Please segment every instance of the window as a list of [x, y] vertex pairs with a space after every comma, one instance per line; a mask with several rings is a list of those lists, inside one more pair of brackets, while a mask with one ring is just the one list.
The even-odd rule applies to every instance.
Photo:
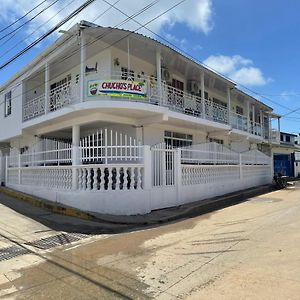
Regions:
[[216, 98], [213, 98], [213, 102], [225, 108], [227, 108], [227, 103], [224, 102]]
[[291, 142], [290, 136], [286, 135], [286, 142]]
[[280, 137], [280, 141], [283, 141], [283, 135], [281, 133]]
[[175, 132], [165, 131], [165, 142], [166, 144], [175, 148], [189, 146], [193, 145], [192, 144], [192, 135], [179, 133]]
[[236, 106], [236, 113], [242, 115], [243, 115], [243, 108], [239, 106]]
[[172, 79], [172, 87], [173, 87], [182, 91], [184, 91], [184, 83], [176, 79]]
[[[207, 101], [209, 98], [208, 92], [204, 91], [204, 97]], [[200, 97], [202, 92], [200, 89], [199, 92]]]
[[133, 70], [128, 70], [128, 68], [124, 67], [122, 67], [121, 70], [121, 79], [124, 80], [134, 80], [135, 78], [135, 74]]
[[50, 85], [50, 90], [54, 90], [53, 89], [61, 87], [62, 85], [68, 82], [69, 84], [71, 80], [71, 74], [68, 75], [64, 78], [61, 80], [54, 83]]
[[5, 94], [5, 117], [9, 116], [10, 115], [11, 115], [12, 104], [11, 99], [11, 91], [9, 91], [9, 92]]
[[225, 142], [221, 139], [211, 138], [209, 138], [209, 142], [213, 142], [223, 145], [224, 143]]

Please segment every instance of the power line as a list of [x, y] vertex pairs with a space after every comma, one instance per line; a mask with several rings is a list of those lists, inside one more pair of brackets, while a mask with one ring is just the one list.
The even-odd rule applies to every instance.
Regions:
[[272, 94], [268, 94], [262, 93], [260, 94], [264, 96], [279, 97], [283, 97], [296, 96], [296, 97], [300, 96], [300, 93], [298, 92], [293, 92], [291, 93]]
[[[69, 15], [60, 22], [55, 26], [40, 37], [21, 51], [21, 52], [18, 53], [6, 62], [4, 64], [0, 65], [0, 70], [2, 69], [21, 56], [36, 45], [47, 37], [64, 24], [80, 12], [93, 2], [96, 0], [87, 0], [85, 3], [75, 10]], [[55, 0], [57, 1], [59, 0]]]
[[[54, 1], [45, 8], [43, 9], [38, 13], [24, 23], [8, 33], [1, 37], [0, 36], [0, 41], [9, 36], [15, 32], [19, 30], [26, 25], [32, 21], [36, 18], [41, 14], [44, 12], [60, 0], [56, 0]], [[2, 44], [1, 44], [0, 47], [4, 45]]]
[[[171, 42], [162, 36], [143, 25], [139, 22], [133, 18], [131, 18], [133, 21], [140, 25], [147, 30], [161, 39], [171, 45], [176, 49], [183, 53], [184, 54], [188, 57], [192, 58], [192, 59], [206, 67], [212, 70], [218, 74], [222, 75], [223, 77], [232, 81], [231, 79], [224, 75], [220, 73], [206, 65], [201, 61], [192, 56], [190, 53], [188, 53]], [[109, 3], [107, 0], [101, 0], [103, 1], [120, 12], [124, 15], [128, 17], [129, 17], [126, 13], [121, 10], [114, 5]], [[280, 105], [284, 108], [288, 110], [292, 110], [290, 108], [280, 104], [270, 99], [266, 98], [268, 100], [278, 105]], [[293, 113], [299, 110], [300, 110], [300, 107], [299, 109], [293, 110], [289, 113], [287, 114]], [[257, 95], [264, 97], [262, 94], [258, 94], [258, 92]], [[243, 87], [249, 90], [249, 91], [251, 90], [246, 87]], [[254, 93], [256, 93], [257, 92], [251, 91]], [[241, 86], [243, 85], [237, 84]]]
[[[140, 10], [132, 15], [132, 16], [136, 16], [144, 12], [148, 9], [153, 6], [161, 0], [156, 0], [144, 7]], [[85, 46], [93, 43], [105, 36], [109, 34], [115, 28], [107, 28], [106, 32], [97, 37], [94, 41], [84, 44]], [[74, 50], [71, 54], [64, 57], [60, 60], [56, 61], [53, 65], [59, 64], [60, 63], [79, 52], [80, 48], [78, 50]], [[17, 96], [21, 96], [37, 88], [38, 87], [43, 86], [45, 82], [43, 82], [38, 86], [18, 95], [12, 98], [16, 98]], [[125, 18], [122, 22], [117, 24], [115, 27], [122, 26], [120, 25], [124, 24], [129, 21], [130, 18]], [[40, 71], [35, 73], [35, 75], [31, 78], [35, 78], [40, 74], [44, 72], [45, 71]], [[16, 83], [13, 92], [17, 87], [21, 85], [21, 83]], [[122, 40], [124, 38], [121, 38], [121, 39], [115, 42], [114, 44]], [[111, 46], [109, 46], [101, 50], [103, 51], [108, 48]], [[64, 73], [66, 71], [63, 71], [63, 72], [57, 75], [58, 76]], [[71, 36], [64, 42], [64, 43], [70, 39], [71, 39]], [[51, 53], [56, 50], [54, 48]], [[4, 104], [3, 100], [0, 104]], [[130, 34], [134, 33], [135, 32], [131, 32]], [[164, 13], [160, 15], [160, 16], [164, 14]], [[95, 19], [96, 20], [99, 16]], [[100, 50], [99, 53], [101, 52]]]
[[[30, 45], [24, 49], [8, 61], [0, 66], [0, 70], [12, 62], [17, 58], [22, 55], [30, 49], [40, 42], [40, 41], [46, 34], [48, 37], [49, 33], [48, 31], [47, 33], [34, 42]], [[150, 4], [146, 6], [139, 12], [136, 14], [139, 14], [150, 8], [152, 6], [160, 1], [161, 0], [157, 0], [155, 1], [154, 1]], [[129, 18], [127, 18], [127, 19], [117, 25], [117, 26], [121, 26], [127, 22]], [[53, 32], [63, 24], [61, 24], [52, 29], [50, 34]], [[108, 31], [112, 31], [113, 29], [114, 28], [109, 28]], [[88, 43], [85, 45], [88, 45], [95, 42], [90, 42], [92, 43]], [[94, 0], [92, 1], [86, 1], [92, 3], [90, 2], [96, 1]], [[78, 52], [80, 50], [75, 50], [75, 52]], [[183, 0], [185, 1], [187, 0]], [[134, 14], [133, 16], [135, 16]]]
[[[156, 19], [182, 3], [186, 1], [187, 0], [183, 0], [173, 6], [161, 14], [154, 18], [150, 20], [150, 21], [143, 25], [140, 23], [138, 23], [142, 25], [134, 31], [129, 33], [129, 34], [119, 40], [118, 40], [109, 46], [101, 50], [103, 51], [108, 48], [119, 42], [121, 40], [127, 37], [131, 34], [137, 31], [142, 28], [146, 28], [145, 26], [152, 22]], [[203, 63], [201, 62], [197, 59], [193, 57], [189, 54], [184, 51], [177, 46], [173, 44], [164, 38], [160, 36], [160, 37], [167, 42], [172, 45], [179, 50], [184, 53], [189, 57], [190, 57], [195, 61], [201, 63], [205, 66], [211, 69]], [[66, 59], [75, 54], [80, 50], [75, 50], [72, 54], [68, 56], [63, 58], [62, 61]], [[225, 76], [214, 70], [213, 69], [214, 72], [223, 76], [223, 77], [228, 79], [231, 80]], [[88, 45], [93, 43], [97, 41], [99, 39], [97, 39], [89, 43], [85, 44]], [[159, 35], [149, 29], [148, 30], [150, 31], [158, 36], [159, 36]], [[134, 16], [129, 16], [129, 20], [130, 19], [134, 18]], [[110, 32], [112, 30], [111, 28]], [[35, 78], [37, 76], [36, 74]], [[42, 85], [45, 83], [41, 84]]]
[[[99, 15], [93, 20], [90, 22], [93, 22], [101, 17], [110, 10], [111, 10], [112, 7], [110, 5], [108, 8]], [[79, 16], [79, 15], [75, 17], [72, 23], [68, 26], [66, 30], [67, 30], [75, 24], [77, 19]], [[113, 5], [115, 5], [121, 1], [122, 0], [118, 0], [114, 2]]]
[[16, 48], [19, 45], [26, 40], [35, 33], [40, 30], [40, 27], [42, 27], [48, 23], [60, 13], [67, 7], [76, 0], [71, 0], [55, 14], [45, 22], [38, 27], [28, 35], [24, 38], [9, 49], [0, 55], [0, 58], [4, 57], [4, 56], [12, 50]]
[[[129, 16], [121, 11], [117, 8], [117, 10], [118, 10], [127, 16], [129, 17], [116, 26], [120, 26], [121, 23], [125, 24], [126, 20], [130, 19], [141, 25], [140, 27], [135, 30], [135, 31], [131, 32], [124, 37], [116, 41], [112, 44], [101, 50], [103, 51], [110, 47], [119, 42], [133, 33], [141, 29], [142, 28], [144, 28], [148, 30], [157, 36], [161, 38], [174, 47], [180, 50], [181, 52], [186, 53], [186, 55], [191, 57], [193, 60], [197, 61], [199, 60], [195, 58], [188, 54], [177, 46], [158, 34], [154, 32], [145, 26], [147, 25], [163, 15], [180, 4], [186, 1], [187, 0], [183, 0], [178, 3], [154, 18], [145, 24], [141, 24], [133, 18], [138, 15], [138, 13], [134, 14], [131, 16]], [[84, 45], [89, 45], [95, 42], [107, 34], [106, 32], [99, 37], [98, 37], [93, 41], [89, 43], [88, 43]], [[62, 61], [76, 54], [79, 50], [75, 50], [72, 54], [68, 56], [63, 58]], [[114, 5], [116, 4], [111, 4], [104, 0], [103, 1], [107, 3], [112, 7], [116, 6]], [[227, 78], [227, 77], [221, 74], [223, 77]], [[107, 31], [110, 31], [114, 28], [112, 28]], [[219, 73], [217, 71], [213, 70], [217, 73]], [[205, 67], [206, 65], [202, 63]], [[44, 84], [42, 82], [41, 86]], [[59, 63], [59, 60], [58, 62], [55, 63]], [[36, 89], [37, 87], [33, 88]], [[120, 1], [115, 1], [118, 2]], [[35, 77], [37, 76], [36, 74]], [[27, 91], [28, 92], [31, 90]]]
[[300, 110], [300, 108], [299, 108], [292, 110], [292, 111], [281, 116], [281, 118], [283, 117], [287, 117], [286, 116], [291, 114], [295, 112]]
[[11, 27], [16, 24], [16, 23], [20, 21], [33, 11], [40, 6], [46, 2], [48, 1], [46, 0], [45, 0], [41, 2], [26, 13], [22, 16], [10, 24], [0, 30], [0, 33]]

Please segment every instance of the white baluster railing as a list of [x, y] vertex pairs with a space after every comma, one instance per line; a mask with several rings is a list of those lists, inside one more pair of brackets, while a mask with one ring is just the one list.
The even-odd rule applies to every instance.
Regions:
[[45, 94], [42, 94], [42, 95], [27, 101], [26, 102], [23, 107], [23, 121], [26, 121], [39, 116], [45, 114]]
[[78, 177], [78, 188], [81, 190], [104, 191], [123, 190], [135, 190], [142, 189], [143, 183], [143, 165], [139, 164], [121, 165], [123, 164], [113, 165], [93, 165], [77, 166], [79, 176]]
[[230, 122], [233, 128], [235, 128], [244, 131], [248, 131], [248, 123], [247, 116], [242, 115], [232, 112], [231, 111], [231, 115]]

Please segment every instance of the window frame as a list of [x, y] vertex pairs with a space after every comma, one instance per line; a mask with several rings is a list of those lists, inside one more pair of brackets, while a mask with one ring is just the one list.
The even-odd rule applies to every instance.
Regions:
[[193, 135], [191, 134], [182, 133], [170, 131], [166, 130], [164, 133], [164, 139], [165, 143], [173, 148], [187, 147], [192, 145], [193, 143]]
[[4, 99], [4, 116], [7, 117], [11, 115], [12, 113], [12, 92], [10, 91], [6, 93], [5, 92]]

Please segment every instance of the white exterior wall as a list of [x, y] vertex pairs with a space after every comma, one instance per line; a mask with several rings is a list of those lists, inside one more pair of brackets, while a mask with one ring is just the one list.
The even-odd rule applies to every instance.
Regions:
[[[212, 89], [208, 89], [206, 86], [206, 90], [208, 93], [209, 99], [210, 97], [212, 101], [213, 99], [214, 98], [215, 98], [227, 104], [227, 95], [217, 91], [218, 90]], [[233, 106], [233, 104], [231, 101], [231, 106]]]
[[294, 149], [281, 147], [272, 147], [272, 153], [275, 154], [290, 154], [294, 152]]
[[230, 142], [230, 147], [233, 151], [240, 152], [244, 152], [249, 150], [250, 149], [250, 145], [249, 141], [245, 140], [243, 141], [236, 142], [234, 141]]
[[[94, 67], [97, 61], [98, 67], [98, 71], [97, 73], [93, 72], [89, 74], [86, 74], [85, 78], [86, 82], [90, 80], [98, 79], [99, 75], [106, 77], [109, 79], [111, 75], [111, 59], [112, 61], [111, 49], [109, 48], [105, 50], [101, 50], [104, 48], [102, 47], [99, 48], [99, 53], [87, 59], [86, 64], [89, 67]], [[94, 98], [90, 98], [87, 100], [98, 100], [97, 97], [92, 97]], [[86, 91], [85, 93], [85, 97], [87, 97]], [[80, 66], [77, 67], [80, 69]]]
[[26, 91], [26, 93], [23, 97], [24, 101], [24, 103], [26, 103], [30, 100], [40, 96], [44, 94], [45, 92], [44, 79], [42, 76], [38, 76], [37, 79], [30, 80], [24, 83], [24, 91]]
[[[119, 49], [112, 47], [111, 50], [111, 66], [112, 72], [119, 72], [121, 71], [121, 67], [128, 67], [128, 53]], [[156, 68], [155, 66], [132, 55], [130, 57], [130, 69], [134, 71], [136, 75], [141, 73], [142, 71], [146, 75], [156, 75]], [[114, 66], [114, 59], [115, 59], [118, 58], [119, 62], [119, 66]], [[155, 56], [155, 52], [153, 55]]]
[[24, 135], [11, 139], [10, 144], [11, 147], [14, 148], [18, 148], [18, 149], [22, 148], [26, 146], [29, 146], [27, 147], [34, 145], [39, 139], [39, 138], [33, 135], [26, 134], [22, 134]]
[[116, 131], [118, 133], [120, 133], [127, 136], [129, 139], [129, 137], [137, 139], [137, 128], [133, 126], [121, 124], [116, 124], [106, 123], [108, 124], [104, 124], [99, 127], [92, 128], [86, 129], [81, 129], [80, 134], [82, 138], [91, 134], [95, 134], [97, 131], [107, 129], [109, 136], [112, 129], [113, 133], [114, 135]]
[[[22, 134], [21, 126], [22, 124], [22, 104], [23, 84], [15, 82], [11, 87], [4, 90], [0, 95], [0, 141], [4, 141], [16, 136]], [[12, 103], [11, 114], [5, 118], [5, 94], [10, 91], [12, 92], [11, 97]]]

